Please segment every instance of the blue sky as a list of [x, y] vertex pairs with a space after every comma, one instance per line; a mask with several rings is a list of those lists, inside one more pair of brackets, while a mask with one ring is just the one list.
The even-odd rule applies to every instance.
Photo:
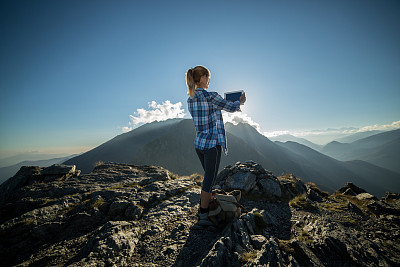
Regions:
[[89, 1], [0, 1], [0, 157], [28, 150], [79, 152], [98, 145], [123, 132], [124, 127], [134, 127], [130, 115], [139, 116], [138, 109], [153, 110], [149, 105], [153, 100], [160, 106], [168, 100], [173, 104], [181, 102], [187, 118], [185, 71], [190, 67], [203, 64], [212, 72], [210, 89], [220, 93], [242, 89], [246, 91], [247, 101], [242, 113], [259, 126], [261, 132], [287, 131], [298, 132], [332, 128], [352, 127], [356, 129], [375, 125], [379, 128], [400, 121], [400, 10], [400, 1], [200, 1]]

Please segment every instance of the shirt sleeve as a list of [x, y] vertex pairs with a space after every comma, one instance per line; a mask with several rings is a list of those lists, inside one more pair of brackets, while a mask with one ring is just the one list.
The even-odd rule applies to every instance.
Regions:
[[216, 109], [220, 110], [224, 110], [230, 112], [240, 111], [240, 101], [236, 101], [234, 102], [228, 101], [220, 96], [218, 93], [214, 92], [210, 92], [209, 95], [212, 103]]

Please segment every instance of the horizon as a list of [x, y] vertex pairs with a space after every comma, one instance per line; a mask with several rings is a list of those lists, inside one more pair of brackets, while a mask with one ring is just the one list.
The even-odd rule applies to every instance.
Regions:
[[242, 107], [243, 113], [224, 114], [225, 121], [247, 122], [267, 137], [285, 133], [304, 138], [315, 143], [323, 143], [333, 137], [370, 130], [388, 130], [400, 128], [400, 53], [398, 49], [400, 45], [400, 1], [355, 1], [316, 2], [288, 2], [258, 1], [247, 3], [237, 1], [197, 4], [190, 2], [180, 6], [173, 2], [141, 3], [130, 1], [106, 2], [2, 1], [0, 5], [0, 26], [3, 43], [0, 52], [0, 124], [0, 159], [28, 151], [38, 151], [42, 153], [73, 154], [85, 152], [124, 132], [134, 129], [145, 123], [162, 118], [191, 118], [187, 112], [185, 74], [188, 68], [204, 64], [211, 72], [210, 91], [224, 92], [244, 89], [248, 102]]
[[[249, 125], [256, 129], [258, 133], [275, 142], [275, 138], [281, 137], [287, 135], [303, 139], [317, 145], [324, 146], [341, 138], [351, 136], [359, 133], [370, 132], [378, 132], [371, 135], [400, 129], [398, 126], [400, 121], [395, 122], [391, 125], [384, 125], [383, 127], [378, 125], [370, 126], [359, 129], [353, 128], [349, 132], [349, 128], [336, 129], [316, 130], [308, 132], [310, 134], [306, 136], [306, 132], [301, 132], [300, 135], [293, 135], [289, 132], [283, 132], [278, 135], [268, 136], [260, 131], [259, 129], [247, 121], [239, 121], [229, 120], [227, 122], [225, 115], [228, 113], [223, 113], [225, 123], [231, 123], [235, 125], [240, 123], [244, 123]], [[4, 165], [2, 161], [11, 158], [23, 155], [31, 155], [44, 156], [39, 159], [46, 159], [66, 157], [85, 153], [109, 141], [119, 135], [124, 134], [151, 123], [156, 123], [168, 120], [179, 119], [190, 119], [192, 118], [184, 117], [182, 118], [168, 118], [160, 120], [155, 120], [140, 124], [136, 127], [128, 131], [119, 133], [111, 138], [92, 147], [71, 147], [62, 149], [42, 150], [19, 151], [0, 157], [0, 165]], [[316, 140], [330, 140], [323, 143], [314, 142]], [[316, 139], [313, 140], [312, 136], [316, 136]], [[394, 123], [396, 126], [392, 127]]]

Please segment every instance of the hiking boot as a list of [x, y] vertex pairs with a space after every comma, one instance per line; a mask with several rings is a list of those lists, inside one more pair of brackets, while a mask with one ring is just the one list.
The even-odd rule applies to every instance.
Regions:
[[206, 213], [198, 213], [199, 218], [199, 222], [198, 220], [197, 225], [205, 227], [209, 226], [213, 226], [213, 223], [209, 220], [208, 216], [209, 214], [208, 212]]

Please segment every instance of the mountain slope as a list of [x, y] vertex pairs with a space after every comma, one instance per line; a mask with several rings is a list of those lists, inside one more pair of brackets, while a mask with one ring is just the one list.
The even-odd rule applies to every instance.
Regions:
[[358, 140], [374, 135], [381, 133], [383, 132], [381, 131], [375, 130], [373, 131], [362, 132], [358, 133], [352, 134], [348, 136], [342, 137], [335, 140], [336, 141], [342, 143], [351, 143]]
[[[342, 184], [348, 182], [352, 182], [356, 184], [362, 184], [364, 188], [368, 191], [378, 195], [383, 195], [384, 192], [391, 191], [400, 191], [400, 175], [392, 171], [361, 161], [349, 161], [345, 162], [334, 159], [305, 146], [294, 142], [279, 143], [279, 145], [288, 149], [303, 158], [307, 159], [307, 163], [303, 161], [303, 164], [310, 164], [305, 166], [307, 169], [310, 165], [317, 172], [321, 173], [325, 179], [330, 179], [322, 182], [321, 180], [315, 177], [311, 179], [314, 183], [335, 186], [337, 183]], [[328, 173], [331, 175], [326, 175]]]
[[[352, 164], [345, 164], [302, 145], [300, 150], [292, 148], [288, 145], [279, 145], [262, 135], [248, 124], [240, 124], [236, 125], [228, 124], [226, 126], [229, 151], [228, 156], [222, 155], [220, 168], [227, 165], [232, 165], [238, 161], [244, 161], [251, 160], [259, 163], [265, 168], [279, 175], [286, 173], [292, 173], [306, 181], [311, 181], [317, 184], [320, 188], [331, 192], [349, 181], [353, 181], [378, 196], [382, 196], [385, 192], [396, 186], [391, 183], [399, 177], [399, 175], [388, 172], [387, 184], [377, 184], [370, 181], [373, 180], [366, 169], [373, 170], [376, 166], [360, 166]], [[196, 172], [203, 173], [202, 168], [194, 149], [195, 130], [192, 120], [175, 120], [168, 122], [158, 122], [143, 126], [129, 133], [123, 134], [96, 148], [80, 156], [67, 161], [66, 164], [74, 164], [85, 173], [91, 171], [95, 163], [99, 161], [115, 162], [146, 165], [155, 165], [164, 167], [180, 175], [189, 175]], [[378, 173], [383, 170], [379, 168], [374, 173]]]
[[323, 145], [319, 145], [307, 140], [307, 139], [296, 137], [292, 135], [288, 134], [284, 135], [282, 135], [270, 138], [268, 138], [272, 141], [287, 142], [289, 141], [296, 142], [303, 145], [307, 146], [317, 151], [320, 151], [323, 147]]
[[[203, 170], [194, 148], [194, 143], [195, 135], [194, 126], [192, 120], [183, 120], [171, 132], [145, 145], [139, 152], [135, 158], [135, 163], [140, 164], [154, 164], [165, 167], [174, 172], [184, 175], [188, 175], [194, 172], [202, 173]], [[266, 163], [272, 168], [270, 169], [280, 172], [284, 170], [257, 151], [246, 145], [244, 141], [228, 132], [227, 137], [229, 145], [229, 149], [228, 156], [222, 155], [221, 159], [220, 170], [223, 166], [233, 164], [238, 161], [245, 161], [251, 159]]]
[[340, 143], [335, 141], [328, 144], [321, 150], [321, 152], [336, 159], [345, 161], [354, 160], [364, 160], [375, 165], [400, 173], [400, 157], [398, 153], [400, 145], [400, 129], [392, 131], [381, 133], [361, 139], [351, 143]]
[[[357, 165], [339, 161], [316, 151], [306, 146], [293, 142], [279, 143], [281, 142], [272, 142], [267, 138], [259, 133], [252, 127], [247, 124], [238, 124], [236, 127], [231, 124], [227, 124], [227, 130], [237, 136], [242, 138], [248, 145], [256, 150], [263, 155], [274, 160], [275, 164], [282, 167], [286, 171], [294, 174], [303, 178], [304, 180], [314, 182], [323, 189], [331, 192], [342, 184], [351, 181], [357, 184], [362, 184], [364, 188], [380, 196], [385, 192], [395, 189], [400, 190], [399, 182], [400, 177], [397, 173], [374, 166], [370, 164]], [[376, 175], [382, 172], [382, 179], [376, 180]]]
[[65, 164], [73, 164], [84, 173], [90, 172], [94, 167], [96, 163], [102, 161], [107, 162], [134, 163], [134, 157], [143, 146], [152, 141], [169, 132], [173, 126], [180, 122], [182, 119], [172, 119], [170, 120], [146, 124], [130, 132], [119, 135], [107, 142], [83, 154], [65, 162]]

